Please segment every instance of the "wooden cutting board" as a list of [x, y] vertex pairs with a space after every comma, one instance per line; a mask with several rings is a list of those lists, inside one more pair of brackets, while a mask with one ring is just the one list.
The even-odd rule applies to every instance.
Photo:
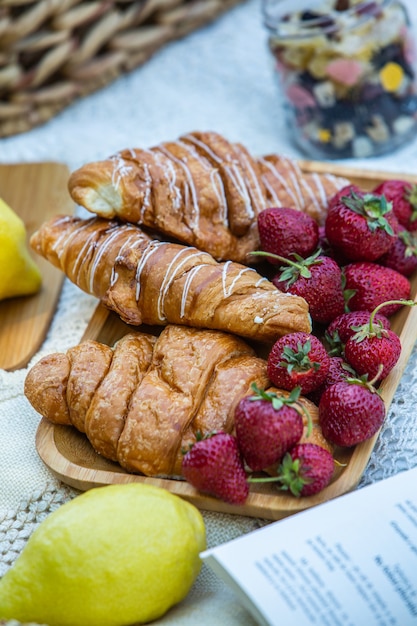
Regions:
[[[0, 369], [15, 370], [26, 366], [44, 340], [57, 304], [63, 281], [64, 275], [45, 260], [29, 250], [42, 274], [42, 288], [37, 294], [0, 301]], [[73, 214], [74, 205], [67, 191], [67, 183], [69, 176], [69, 171], [66, 165], [54, 162], [0, 165], [0, 197], [23, 219], [27, 232], [27, 240], [42, 223], [58, 213]]]
[[[127, 473], [118, 464], [111, 462], [96, 454], [86, 437], [71, 427], [54, 425], [42, 419], [39, 425], [36, 438], [37, 450], [43, 461], [60, 480], [78, 489], [84, 490], [107, 484], [134, 482], [142, 482], [162, 487], [188, 500], [201, 509], [276, 520], [324, 502], [354, 489], [360, 481], [379, 434], [353, 448], [337, 450], [335, 455], [341, 465], [337, 467], [331, 484], [314, 496], [297, 498], [281, 493], [272, 484], [254, 485], [244, 506], [229, 505], [215, 498], [201, 494], [185, 481], [153, 478]], [[404, 307], [391, 320], [392, 329], [401, 337], [402, 351], [398, 363], [381, 385], [380, 392], [388, 410], [402, 376], [417, 337], [417, 307]], [[86, 330], [83, 339], [93, 339], [111, 345], [127, 332], [135, 329], [123, 323], [117, 315], [98, 305]], [[301, 162], [306, 171], [324, 171], [346, 177], [365, 190], [370, 190], [385, 178], [404, 178], [417, 184], [417, 177], [350, 169], [322, 163]], [[417, 275], [412, 280], [412, 298], [417, 299]]]

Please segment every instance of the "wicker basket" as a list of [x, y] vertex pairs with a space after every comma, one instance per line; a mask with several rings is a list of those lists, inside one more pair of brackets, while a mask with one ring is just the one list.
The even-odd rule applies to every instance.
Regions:
[[48, 120], [77, 98], [87, 95], [107, 84], [122, 74], [142, 64], [156, 51], [168, 42], [181, 37], [210, 21], [243, 0], [100, 0], [92, 1], [70, 0], [0, 0], [0, 138], [26, 131]]

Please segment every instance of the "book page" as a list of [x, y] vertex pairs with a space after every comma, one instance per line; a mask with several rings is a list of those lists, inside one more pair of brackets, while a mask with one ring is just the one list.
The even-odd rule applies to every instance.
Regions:
[[309, 626], [313, 624], [331, 626], [409, 626], [417, 624], [417, 468], [399, 474], [386, 480], [358, 490], [274, 523], [205, 552], [201, 556], [213, 570], [232, 586], [260, 624], [271, 626], [286, 625]]

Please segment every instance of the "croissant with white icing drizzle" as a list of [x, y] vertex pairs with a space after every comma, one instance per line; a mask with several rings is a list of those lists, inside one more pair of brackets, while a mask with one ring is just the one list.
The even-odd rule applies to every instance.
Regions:
[[93, 213], [108, 219], [116, 218], [155, 230], [167, 238], [172, 238], [210, 253], [217, 260], [246, 261], [248, 253], [259, 247], [257, 215], [268, 206], [290, 206], [312, 215], [319, 223], [324, 220], [327, 207], [327, 199], [349, 181], [330, 175], [303, 173], [296, 162], [276, 155], [267, 156], [259, 159], [253, 158], [243, 145], [230, 142], [216, 132], [194, 132], [183, 136], [177, 141], [163, 143], [149, 149], [130, 149], [124, 150], [105, 160], [84, 165], [70, 175], [68, 187], [73, 200]]
[[268, 384], [265, 360], [256, 356], [253, 350], [241, 339], [223, 332], [172, 326], [166, 326], [157, 338], [140, 332], [127, 334], [112, 348], [94, 341], [86, 341], [63, 353], [57, 353], [44, 357], [29, 370], [25, 382], [25, 394], [31, 404], [41, 415], [54, 423], [72, 425], [86, 435], [95, 450], [106, 458], [116, 461], [129, 471], [151, 475], [181, 475], [182, 449], [196, 441], [197, 433], [205, 434], [218, 430], [230, 432], [234, 429], [234, 412], [239, 399], [251, 392], [252, 382], [265, 389]]
[[34, 250], [64, 272], [68, 278], [86, 292], [99, 298], [105, 306], [117, 313], [125, 323], [137, 326], [142, 324], [157, 325], [177, 324], [198, 328], [221, 330], [264, 342], [270, 342], [285, 334], [296, 331], [311, 331], [311, 322], [306, 301], [298, 296], [281, 292], [268, 280], [249, 267], [230, 261], [219, 263], [210, 255], [195, 248], [153, 239], [137, 226], [99, 218], [82, 219], [78, 217], [57, 216], [44, 224], [31, 237], [30, 244]]

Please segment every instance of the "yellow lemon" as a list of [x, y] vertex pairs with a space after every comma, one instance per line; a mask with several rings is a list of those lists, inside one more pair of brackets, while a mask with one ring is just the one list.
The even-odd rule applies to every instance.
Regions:
[[23, 222], [17, 214], [0, 198], [0, 265], [1, 269], [0, 280], [0, 300], [17, 296], [33, 294], [38, 291], [41, 285], [41, 275], [37, 266], [31, 257], [26, 245], [26, 230]]
[[96, 488], [82, 494], [50, 514], [34, 532], [12, 568], [8, 570], [0, 582], [0, 617], [57, 626], [120, 626], [147, 622], [158, 618], [187, 595], [201, 568], [200, 552], [205, 549], [205, 529], [202, 516], [196, 507], [164, 489], [140, 483], [130, 483]]

